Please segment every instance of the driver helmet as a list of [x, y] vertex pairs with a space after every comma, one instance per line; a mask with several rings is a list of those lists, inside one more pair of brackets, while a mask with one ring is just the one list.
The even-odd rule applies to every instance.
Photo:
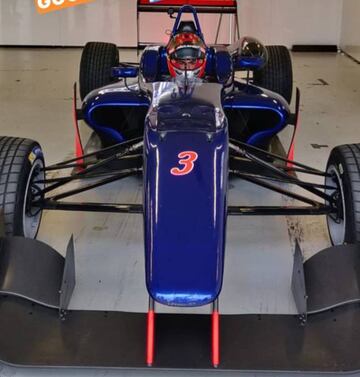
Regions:
[[167, 46], [167, 59], [169, 71], [172, 77], [176, 78], [180, 77], [181, 78], [201, 78], [205, 75], [206, 57], [206, 46], [202, 39], [197, 34], [190, 32], [181, 32], [171, 38]]

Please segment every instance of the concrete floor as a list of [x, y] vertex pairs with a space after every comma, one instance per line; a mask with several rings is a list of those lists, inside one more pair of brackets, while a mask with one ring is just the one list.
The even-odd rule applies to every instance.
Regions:
[[[39, 237], [62, 252], [71, 233], [76, 237], [76, 252], [77, 284], [70, 308], [77, 309], [146, 311], [147, 297], [144, 281], [142, 226], [141, 216], [135, 215], [113, 215], [49, 212], [44, 215]], [[300, 238], [305, 259], [329, 244], [324, 218], [230, 218], [228, 225], [227, 252], [224, 287], [221, 297], [221, 313], [296, 313], [290, 289], [293, 243], [295, 237]], [[73, 154], [73, 140], [71, 107], [72, 83], [77, 80], [80, 50], [74, 49], [0, 49], [0, 131], [2, 135], [30, 137], [39, 141], [43, 147], [47, 162], [52, 163], [63, 159]], [[324, 169], [330, 149], [337, 144], [357, 142], [360, 95], [360, 67], [347, 57], [337, 54], [294, 54], [295, 83], [302, 91], [301, 126], [297, 140], [296, 157], [299, 161]], [[138, 376], [146, 373], [133, 371], [85, 370], [55, 370], [14, 368], [0, 365], [0, 376]], [[87, 200], [137, 202], [141, 201], [141, 180], [130, 178], [87, 194]], [[254, 193], [253, 187], [238, 180], [231, 182], [230, 203], [267, 204], [285, 204], [285, 199], [275, 194], [258, 190]], [[145, 374], [160, 376], [165, 375], [182, 376], [200, 373], [176, 372], [149, 372]], [[132, 61], [137, 59], [136, 51], [121, 51], [121, 60]], [[285, 144], [289, 135], [285, 132], [281, 137]], [[168, 307], [160, 307], [157, 311], [169, 311]], [[199, 312], [208, 312], [209, 308], [204, 307]], [[84, 128], [84, 138], [90, 133]]]

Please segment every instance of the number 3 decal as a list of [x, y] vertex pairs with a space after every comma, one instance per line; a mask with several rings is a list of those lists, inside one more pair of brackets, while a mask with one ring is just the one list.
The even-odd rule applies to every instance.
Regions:
[[193, 169], [194, 167], [194, 162], [198, 159], [198, 155], [196, 152], [192, 151], [185, 151], [178, 154], [179, 162], [179, 164], [184, 166], [181, 169], [177, 167], [172, 168], [170, 171], [171, 174], [177, 176], [181, 176], [189, 174]]

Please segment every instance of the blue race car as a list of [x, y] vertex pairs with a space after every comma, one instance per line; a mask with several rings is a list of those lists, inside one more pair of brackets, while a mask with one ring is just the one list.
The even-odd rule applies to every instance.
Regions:
[[[290, 54], [286, 48], [275, 46], [267, 48], [253, 38], [245, 38], [231, 46], [208, 47], [205, 43], [195, 8], [185, 5], [178, 14], [167, 46], [149, 46], [143, 51], [139, 67], [118, 63], [118, 51], [115, 45], [95, 42], [88, 43], [83, 50], [80, 69], [80, 91], [83, 102], [81, 117], [98, 135], [104, 148], [138, 138], [143, 151], [145, 252], [148, 290], [155, 301], [168, 305], [197, 306], [212, 303], [220, 293], [222, 281], [227, 209], [226, 205], [228, 170], [223, 168], [229, 164], [229, 139], [265, 150], [269, 149], [272, 139], [293, 120], [289, 107], [292, 91], [292, 70]], [[254, 79], [235, 80], [235, 72], [254, 70]], [[193, 16], [193, 21], [182, 21], [182, 14], [189, 11]], [[195, 214], [190, 215], [193, 208], [197, 208]], [[176, 227], [169, 218], [176, 219]], [[185, 280], [181, 271], [187, 271]]]
[[[308, 215], [326, 215], [331, 239], [335, 245], [360, 241], [360, 213], [356, 196], [359, 191], [360, 154], [358, 145], [339, 146], [332, 151], [326, 172], [292, 161], [294, 137], [288, 155], [276, 155], [270, 151], [272, 141], [280, 131], [289, 125], [296, 131], [299, 108], [299, 91], [296, 100], [296, 112], [292, 114], [289, 107], [292, 94], [292, 68], [290, 54], [284, 46], [265, 46], [253, 38], [244, 38], [229, 47], [206, 45], [195, 9], [185, 5], [179, 11], [167, 46], [149, 46], [142, 52], [140, 65], [120, 63], [116, 45], [96, 42], [89, 42], [83, 50], [80, 72], [80, 91], [83, 102], [81, 110], [74, 107], [77, 140], [79, 135], [77, 121], [82, 118], [101, 141], [101, 149], [85, 154], [78, 139], [78, 157], [50, 166], [45, 166], [40, 146], [32, 140], [6, 137], [0, 138], [0, 208], [4, 211], [5, 235], [36, 238], [43, 210], [92, 211], [142, 214], [144, 221], [144, 239], [146, 284], [150, 299], [148, 319], [147, 364], [152, 365], [154, 346], [154, 304], [189, 307], [213, 304], [212, 348], [212, 364], [219, 366], [218, 300], [223, 280], [227, 216]], [[143, 177], [143, 204], [67, 202], [65, 198], [140, 173]], [[232, 175], [302, 202], [302, 206], [227, 206], [228, 183]], [[323, 185], [303, 181], [296, 176], [296, 172], [326, 177]], [[47, 178], [47, 171], [76, 168], [72, 175], [58, 178]], [[53, 193], [72, 181], [90, 177], [94, 180], [78, 187]], [[280, 183], [292, 184], [310, 193], [311, 197], [285, 189]], [[183, 13], [192, 13], [193, 21], [182, 21]], [[237, 72], [242, 72], [243, 79], [236, 79]]]

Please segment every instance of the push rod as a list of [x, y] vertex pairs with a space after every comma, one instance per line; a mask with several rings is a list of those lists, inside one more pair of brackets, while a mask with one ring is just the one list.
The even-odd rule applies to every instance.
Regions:
[[139, 142], [144, 138], [140, 137], [136, 138], [107, 147], [81, 156], [70, 159], [51, 165], [44, 168], [45, 172], [47, 170], [56, 170], [56, 167], [63, 166], [84, 159], [91, 157], [96, 156], [105, 152], [108, 152], [126, 147], [130, 145], [135, 144]]
[[142, 162], [143, 156], [139, 154], [135, 155], [126, 156], [119, 158], [116, 162], [116, 169], [114, 170], [105, 171], [97, 173], [92, 173], [88, 175], [83, 175], [79, 176], [74, 174], [74, 175], [64, 177], [50, 178], [35, 181], [34, 184], [46, 184], [62, 182], [68, 183], [71, 177], [71, 181], [88, 179], [92, 179], [107, 176], [112, 176], [114, 175], [130, 169], [135, 169], [142, 170]]
[[37, 196], [45, 194], [64, 185], [69, 182], [70, 182], [76, 178], [80, 178], [85, 175], [103, 167], [107, 165], [113, 161], [121, 158], [130, 153], [135, 151], [141, 147], [142, 147], [142, 142], [140, 142], [127, 148], [123, 151], [115, 154], [95, 164], [76, 173], [71, 176], [65, 178], [65, 179], [47, 187], [37, 194]]
[[115, 213], [143, 214], [143, 204], [115, 203], [107, 203], [85, 202], [66, 202], [46, 199], [33, 204], [44, 210], [51, 210], [74, 211], [92, 212]]
[[308, 206], [304, 207], [288, 206], [248, 206], [250, 207], [242, 206], [228, 206], [228, 215], [231, 216], [312, 216], [327, 215], [332, 213], [333, 209], [328, 206]]
[[[291, 184], [298, 184], [292, 179], [287, 179], [278, 177], [278, 178], [270, 176], [265, 176], [258, 174], [254, 174], [244, 173], [240, 171], [236, 170], [233, 170], [229, 172], [235, 175], [241, 175], [241, 177], [248, 177], [261, 179], [275, 182]], [[333, 186], [323, 185], [324, 184], [319, 184], [312, 182], [302, 182], [302, 186], [303, 185], [307, 187], [312, 187], [331, 190], [336, 190], [337, 188]]]
[[54, 200], [58, 200], [73, 196], [86, 191], [111, 183], [124, 178], [127, 177], [134, 175], [138, 173], [138, 172], [137, 168], [136, 170], [130, 170], [126, 172], [126, 171], [120, 173], [98, 181], [88, 185], [70, 190], [64, 192], [53, 196], [48, 199]]
[[287, 172], [295, 172], [312, 175], [325, 177], [329, 177], [331, 175], [324, 172], [310, 171], [310, 170], [299, 168], [291, 167], [287, 167], [285, 166], [281, 169]]
[[331, 203], [335, 202], [334, 201], [333, 197], [314, 187], [309, 187], [300, 180], [296, 178], [294, 178], [290, 175], [287, 173], [282, 171], [271, 164], [266, 162], [259, 158], [246, 152], [246, 156], [251, 159], [255, 162], [265, 167], [266, 167], [275, 173], [279, 176], [289, 180], [293, 179], [293, 183], [307, 191]]
[[304, 169], [310, 173], [310, 172], [314, 172], [323, 174], [325, 173], [321, 171], [304, 164], [294, 161], [288, 160], [288, 159], [281, 156], [261, 149], [251, 145], [232, 139], [230, 139], [230, 143], [234, 144], [235, 146], [243, 148], [248, 150], [252, 150], [260, 153], [264, 155], [269, 156], [284, 162], [287, 163], [291, 163], [296, 166]]
[[232, 145], [232, 147], [239, 155], [247, 158], [251, 160], [255, 163], [275, 173], [277, 176], [282, 177], [288, 180], [292, 180], [293, 183], [307, 191], [312, 193], [325, 200], [331, 203], [335, 202], [334, 201], [333, 197], [325, 193], [324, 192], [313, 187], [308, 187], [304, 185], [302, 181], [298, 179], [293, 177], [287, 173], [278, 168], [273, 165], [250, 153], [245, 150], [243, 150], [239, 147]]
[[253, 183], [259, 186], [270, 190], [286, 196], [299, 201], [309, 204], [313, 206], [317, 206], [321, 205], [320, 203], [316, 201], [306, 197], [292, 192], [288, 190], [286, 190], [278, 186], [272, 184], [261, 179], [256, 178], [238, 173], [240, 174], [236, 174], [236, 176], [240, 177], [240, 178], [252, 183]]

